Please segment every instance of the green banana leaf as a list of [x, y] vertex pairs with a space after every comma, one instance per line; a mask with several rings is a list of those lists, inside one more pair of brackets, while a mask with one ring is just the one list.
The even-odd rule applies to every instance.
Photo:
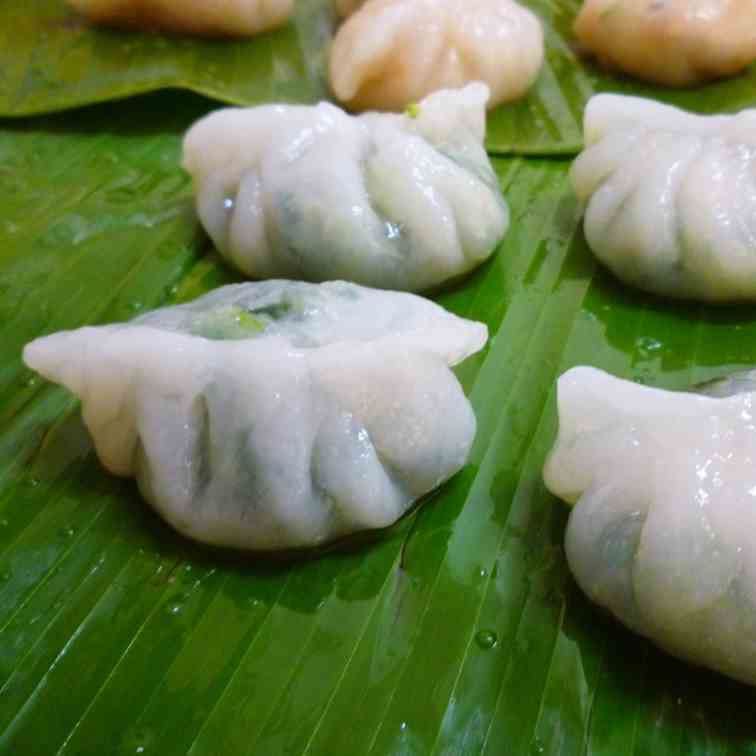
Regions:
[[[89, 26], [65, 5], [64, 0], [34, 0], [31, 9], [27, 0], [4, 0], [3, 23], [0, 27], [0, 117], [46, 113], [165, 88], [186, 88], [230, 104], [251, 105], [272, 101], [311, 102], [328, 97], [326, 68], [328, 43], [336, 26], [330, 0], [298, 0], [294, 21], [281, 30], [245, 41], [216, 41], [100, 29]], [[678, 90], [649, 85], [603, 71], [575, 53], [571, 28], [581, 0], [521, 0], [543, 19], [546, 41], [546, 62], [537, 82], [524, 101], [499, 107], [490, 113], [487, 143], [493, 153], [534, 155], [573, 154], [582, 146], [581, 118], [585, 102], [593, 93], [611, 91], [650, 97], [703, 113], [737, 110], [756, 105], [756, 64], [743, 75], [694, 89]]]
[[332, 33], [333, 17], [329, 0], [299, 0], [293, 20], [283, 28], [245, 40], [213, 40], [93, 27], [61, 0], [3, 0], [0, 30], [0, 117], [42, 114], [168, 88], [184, 88], [230, 103], [252, 105], [270, 101], [313, 103], [327, 96], [325, 73], [325, 43]]
[[272, 563], [205, 550], [179, 537], [142, 503], [133, 483], [108, 476], [98, 464], [72, 398], [64, 390], [37, 379], [20, 361], [21, 346], [36, 335], [87, 324], [121, 320], [168, 301], [185, 300], [236, 278], [212, 252], [193, 217], [189, 181], [177, 166], [182, 132], [210, 104], [190, 94], [162, 93], [65, 115], [0, 123], [0, 579], [0, 754], [43, 756], [47, 754], [324, 754], [607, 754], [752, 754], [756, 748], [755, 690], [673, 660], [611, 621], [585, 600], [568, 574], [562, 548], [567, 509], [544, 490], [539, 471], [555, 432], [554, 379], [566, 367], [585, 362], [656, 385], [681, 388], [756, 362], [756, 323], [751, 308], [721, 309], [665, 303], [624, 290], [596, 266], [586, 247], [563, 159], [501, 158], [494, 164], [512, 208], [513, 227], [493, 260], [436, 299], [455, 313], [486, 322], [492, 337], [488, 348], [457, 371], [480, 420], [470, 464], [412, 515], [371, 543], [303, 561]]

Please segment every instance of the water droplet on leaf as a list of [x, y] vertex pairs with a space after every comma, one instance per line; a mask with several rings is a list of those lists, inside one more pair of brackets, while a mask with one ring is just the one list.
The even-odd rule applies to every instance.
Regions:
[[498, 640], [496, 634], [490, 630], [480, 630], [475, 637], [475, 641], [480, 648], [484, 650], [488, 650], [496, 646]]
[[664, 345], [659, 341], [650, 337], [639, 337], [636, 341], [636, 346], [640, 354], [648, 358], [655, 352], [659, 351]]

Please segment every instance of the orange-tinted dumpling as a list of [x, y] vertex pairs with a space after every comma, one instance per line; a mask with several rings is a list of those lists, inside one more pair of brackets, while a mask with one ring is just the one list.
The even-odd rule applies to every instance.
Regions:
[[342, 26], [335, 37], [330, 60], [330, 82], [336, 97], [352, 109], [399, 110], [439, 89], [458, 88], [472, 81], [483, 81], [492, 92], [488, 107], [522, 97], [537, 78], [543, 59], [543, 33], [539, 20], [531, 11], [510, 0], [367, 0]]
[[756, 0], [586, 0], [575, 24], [575, 33], [582, 46], [604, 64], [644, 80], [671, 86], [690, 86], [714, 79], [734, 75], [756, 60]]
[[294, 0], [199, 0], [68, 0], [69, 4], [93, 22], [118, 27], [158, 30], [209, 36], [251, 36], [280, 26], [288, 20], [293, 10]]

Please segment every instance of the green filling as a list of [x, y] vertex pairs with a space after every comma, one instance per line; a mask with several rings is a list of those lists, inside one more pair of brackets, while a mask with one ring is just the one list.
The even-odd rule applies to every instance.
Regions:
[[407, 107], [405, 111], [406, 115], [410, 118], [415, 119], [419, 116], [420, 112], [420, 106], [416, 103], [410, 103]]
[[265, 316], [273, 320], [278, 320], [290, 315], [293, 309], [293, 304], [285, 300], [277, 303], [253, 309], [249, 313], [260, 316]]
[[253, 337], [265, 330], [265, 323], [244, 308], [233, 305], [222, 307], [197, 315], [190, 324], [189, 332], [193, 335], [215, 340], [239, 340]]

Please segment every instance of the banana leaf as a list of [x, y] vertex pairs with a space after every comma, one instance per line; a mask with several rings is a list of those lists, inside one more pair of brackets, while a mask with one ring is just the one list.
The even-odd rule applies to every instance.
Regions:
[[331, 34], [333, 22], [330, 0], [299, 0], [292, 22], [282, 28], [247, 40], [215, 40], [99, 28], [89, 24], [62, 0], [4, 0], [0, 28], [0, 118], [47, 113], [168, 88], [184, 88], [231, 103], [252, 105], [267, 102], [315, 102], [326, 97], [325, 66], [325, 40]]
[[665, 303], [624, 290], [596, 266], [586, 247], [563, 159], [501, 158], [494, 165], [512, 208], [513, 227], [492, 261], [435, 299], [452, 311], [488, 323], [492, 336], [489, 347], [457, 370], [479, 418], [478, 436], [468, 466], [413, 514], [373, 541], [316, 558], [274, 563], [209, 551], [180, 538], [142, 502], [133, 483], [108, 476], [99, 466], [70, 395], [36, 378], [20, 362], [21, 345], [37, 335], [86, 324], [117, 321], [166, 302], [185, 300], [236, 278], [212, 253], [192, 214], [189, 181], [177, 166], [181, 134], [210, 104], [189, 94], [161, 93], [62, 116], [0, 123], [0, 321], [4, 325], [0, 348], [0, 754], [50, 754], [346, 754], [748, 754], [756, 749], [755, 690], [673, 660], [608, 619], [585, 600], [568, 573], [562, 548], [567, 509], [544, 490], [539, 471], [555, 432], [554, 379], [566, 367], [585, 362], [655, 385], [682, 388], [756, 362], [756, 321], [750, 308], [721, 309]]
[[[91, 27], [66, 6], [64, 0], [33, 0], [32, 6], [22, 0], [5, 0], [0, 28], [0, 117], [40, 114], [120, 98], [164, 88], [186, 88], [229, 104], [252, 105], [270, 101], [313, 102], [327, 97], [327, 47], [336, 25], [331, 0], [298, 0], [294, 20], [283, 29], [245, 41], [210, 41], [184, 37], [107, 30]], [[650, 97], [703, 113], [737, 110], [756, 105], [756, 64], [739, 76], [697, 88], [677, 90], [650, 85], [604, 71], [575, 53], [571, 27], [582, 0], [521, 0], [538, 14], [545, 27], [546, 63], [530, 94], [518, 103], [501, 106], [490, 113], [487, 144], [492, 153], [533, 155], [574, 154], [582, 145], [581, 120], [585, 102], [593, 93], [609, 91]]]

